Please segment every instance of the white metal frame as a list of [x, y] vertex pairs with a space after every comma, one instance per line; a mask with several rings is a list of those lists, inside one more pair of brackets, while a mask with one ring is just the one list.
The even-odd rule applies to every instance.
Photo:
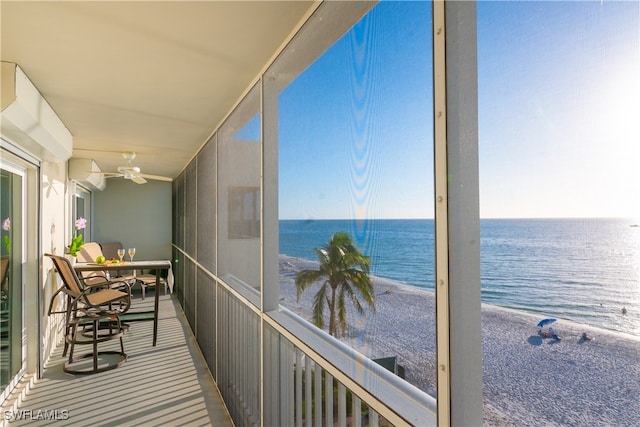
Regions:
[[482, 393], [481, 293], [480, 267], [478, 139], [476, 3], [468, 1], [445, 1], [435, 0], [434, 5], [434, 83], [435, 143], [436, 281], [438, 394], [438, 425], [477, 425], [482, 423], [483, 406]]
[[2, 144], [1, 148], [4, 158], [0, 158], [0, 166], [6, 170], [22, 177], [21, 198], [22, 226], [20, 235], [21, 247], [22, 284], [21, 288], [22, 296], [22, 312], [21, 365], [20, 369], [0, 395], [0, 401], [4, 401], [11, 394], [22, 378], [28, 372], [35, 372], [40, 373], [42, 356], [39, 344], [40, 334], [39, 314], [41, 304], [40, 300], [39, 287], [27, 285], [40, 283], [39, 279], [40, 275], [38, 266], [39, 236], [39, 227], [28, 227], [29, 224], [40, 223], [39, 205], [38, 201], [39, 189], [39, 161], [2, 139]]
[[[271, 116], [277, 109], [274, 99], [265, 98], [264, 87], [271, 77], [269, 66], [260, 75], [262, 117], [261, 224], [262, 245], [261, 292], [256, 295], [248, 292], [232, 280], [212, 272], [206, 273], [216, 281], [218, 292], [227, 291], [251, 315], [258, 314], [260, 327], [260, 349], [246, 349], [258, 352], [261, 365], [259, 373], [261, 424], [265, 423], [266, 414], [293, 413], [295, 402], [282, 403], [281, 396], [293, 396], [293, 391], [288, 389], [286, 371], [278, 383], [278, 396], [265, 389], [272, 367], [283, 366], [301, 356], [300, 351], [333, 378], [351, 390], [379, 414], [395, 424], [475, 425], [482, 422], [482, 359], [480, 301], [477, 121], [476, 19], [476, 6], [474, 2], [448, 2], [437, 0], [433, 2], [434, 38], [434, 160], [436, 220], [436, 292], [438, 395], [437, 403], [412, 389], [411, 385], [393, 377], [389, 378], [366, 360], [318, 332], [305, 328], [305, 323], [278, 306], [277, 265], [278, 240], [277, 229], [277, 117]], [[349, 366], [363, 376], [378, 381], [376, 388], [354, 380]], [[281, 350], [282, 340], [290, 343], [291, 351]], [[205, 268], [187, 254], [183, 253], [198, 268]], [[224, 350], [217, 341], [219, 358]], [[388, 389], [378, 394], [381, 383]], [[243, 323], [243, 314], [233, 321]], [[237, 381], [244, 381], [247, 376], [240, 375]], [[277, 355], [270, 351], [278, 346]]]

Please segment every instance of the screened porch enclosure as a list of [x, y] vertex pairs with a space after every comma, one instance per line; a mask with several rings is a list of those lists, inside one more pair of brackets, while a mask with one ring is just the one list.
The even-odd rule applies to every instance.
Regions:
[[[349, 3], [322, 5], [239, 103], [199, 152], [175, 180], [173, 186], [173, 236], [177, 297], [234, 421], [239, 425], [326, 425], [354, 423], [362, 425], [435, 425], [438, 417], [436, 399], [308, 322], [280, 305], [279, 262], [279, 198], [286, 183], [279, 178], [279, 153], [288, 123], [282, 115], [291, 99], [291, 87], [298, 84], [319, 58], [356, 23], [377, 7], [372, 3]], [[327, 26], [330, 21], [330, 37], [317, 37]], [[425, 7], [425, 20], [430, 21], [431, 7]], [[432, 70], [426, 69], [425, 79], [430, 82]], [[424, 55], [432, 56], [426, 45]]]
[[[377, 61], [378, 42], [385, 38], [384, 19], [393, 19], [402, 2], [316, 2], [243, 92], [242, 96], [174, 178], [169, 191], [151, 201], [127, 192], [127, 207], [143, 206], [144, 215], [127, 215], [135, 208], [113, 216], [111, 225], [153, 218], [150, 207], [168, 215], [169, 207], [163, 198], [171, 193], [171, 217], [157, 221], [172, 238], [169, 246], [175, 283], [174, 294], [164, 296], [158, 349], [137, 340], [147, 329], [130, 329], [131, 360], [113, 371], [125, 399], [139, 404], [117, 418], [124, 424], [177, 424], [185, 420], [215, 423], [219, 413], [206, 409], [218, 392], [234, 425], [314, 426], [463, 425], [482, 421], [482, 388], [479, 308], [478, 245], [467, 245], [464, 239], [477, 234], [477, 110], [458, 100], [476, 92], [475, 55], [468, 47], [475, 44], [475, 12], [473, 2], [439, 2], [409, 2], [411, 7], [420, 33], [413, 41], [411, 30], [397, 44], [412, 39], [419, 77], [417, 92], [421, 112], [403, 110], [403, 104], [396, 104], [394, 121], [410, 115], [420, 154], [395, 157], [368, 150], [394, 131], [393, 138], [404, 141], [404, 123], [381, 130], [382, 116], [376, 117], [372, 101], [392, 104], [393, 88], [376, 84], [391, 84], [403, 66], [389, 60], [385, 72], [369, 80], [367, 61]], [[397, 365], [391, 371], [375, 361], [370, 352], [344, 343], [281, 304], [279, 223], [286, 214], [279, 202], [290, 196], [281, 172], [291, 151], [291, 137], [300, 150], [312, 152], [325, 146], [327, 155], [347, 156], [352, 164], [336, 168], [346, 183], [343, 189], [333, 181], [331, 187], [348, 194], [339, 204], [355, 220], [383, 214], [375, 209], [376, 191], [407, 194], [421, 202], [411, 215], [434, 216], [436, 238], [429, 256], [438, 267], [430, 281], [438, 285], [438, 297], [425, 338], [434, 341], [434, 349], [425, 364], [433, 380], [430, 394], [400, 377]], [[97, 219], [91, 237], [100, 241], [103, 221], [97, 209], [109, 202], [118, 191], [103, 197], [95, 193], [79, 195], [65, 162], [42, 161], [42, 187], [33, 187], [44, 209], [31, 216], [43, 222], [29, 236], [30, 242], [61, 250], [73, 223], [68, 217], [85, 213]], [[28, 332], [29, 345], [27, 381], [33, 382], [31, 403], [17, 402], [19, 410], [54, 404], [37, 394], [57, 388], [74, 393], [85, 393], [76, 378], [54, 378], [63, 325], [59, 318], [43, 316], [26, 322], [44, 336]], [[324, 74], [316, 72], [333, 48], [350, 45], [339, 76], [353, 84], [327, 104], [315, 97]], [[183, 340], [198, 347], [181, 361], [192, 379], [201, 385], [212, 380], [218, 390], [205, 389], [198, 397], [198, 413], [189, 414], [189, 385], [182, 375], [161, 364], [174, 360], [173, 351], [185, 352]], [[32, 268], [44, 286], [34, 287], [40, 312], [56, 286], [41, 251], [31, 251]], [[402, 175], [401, 159], [415, 160], [426, 175], [384, 183], [373, 166], [395, 167], [395, 175]], [[341, 142], [340, 150], [329, 146], [329, 140], [315, 140], [301, 118], [303, 111], [326, 131], [324, 136]], [[340, 126], [330, 126], [316, 107], [321, 105], [340, 119]], [[167, 400], [149, 392], [157, 378], [166, 383]], [[94, 406], [90, 402], [76, 420], [89, 420]], [[300, 96], [293, 93], [304, 82], [312, 81]], [[147, 372], [140, 365], [142, 359], [155, 366]], [[459, 132], [449, 142], [446, 129]], [[337, 108], [346, 105], [353, 109], [347, 115]], [[195, 353], [201, 353], [205, 366], [200, 366]], [[137, 237], [139, 252], [146, 239]], [[136, 374], [150, 382], [136, 383]], [[179, 414], [166, 407], [178, 404]], [[443, 36], [447, 14], [447, 39]], [[39, 374], [45, 381], [38, 388]]]

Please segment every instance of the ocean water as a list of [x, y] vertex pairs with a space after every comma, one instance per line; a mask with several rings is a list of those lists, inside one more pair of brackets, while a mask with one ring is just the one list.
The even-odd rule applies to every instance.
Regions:
[[[640, 228], [631, 221], [622, 219], [482, 219], [481, 224], [481, 282], [483, 302], [538, 314], [542, 317], [555, 317], [598, 327], [640, 336]], [[371, 274], [392, 279], [405, 284], [430, 289], [434, 289], [434, 220], [280, 220], [280, 253], [305, 259], [316, 260], [314, 249], [324, 246], [333, 232], [347, 231], [362, 252], [371, 258]], [[627, 314], [621, 313], [624, 306]]]

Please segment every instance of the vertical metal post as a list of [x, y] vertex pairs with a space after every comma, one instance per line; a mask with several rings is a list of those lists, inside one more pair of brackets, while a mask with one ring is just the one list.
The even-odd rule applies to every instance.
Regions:
[[304, 372], [302, 366], [302, 359], [303, 353], [298, 349], [296, 349], [296, 367], [295, 390], [295, 396], [296, 400], [295, 403], [296, 423], [296, 427], [302, 427], [303, 398], [302, 381], [302, 377]]
[[347, 412], [346, 395], [346, 387], [342, 383], [338, 383], [338, 426], [342, 427], [346, 427]]
[[321, 427], [322, 423], [322, 367], [318, 364], [314, 362], [314, 399], [315, 403], [314, 414], [315, 421], [314, 425], [317, 427]]
[[437, 355], [438, 377], [438, 425], [477, 425], [482, 423], [482, 368], [480, 271], [478, 133], [476, 3], [469, 1], [434, 1], [434, 90], [435, 132], [436, 264]]
[[352, 421], [351, 426], [354, 427], [362, 427], [361, 410], [361, 400], [354, 394], [352, 398]]
[[[261, 114], [261, 145], [262, 149], [261, 158], [261, 209], [260, 213], [261, 259], [261, 304], [260, 327], [262, 345], [265, 325], [264, 320], [264, 313], [278, 309], [279, 303], [279, 267], [278, 263], [279, 245], [278, 201], [278, 96], [274, 91], [273, 84], [267, 89], [264, 75], [260, 78]], [[260, 350], [261, 371], [260, 375], [261, 424], [264, 425], [265, 406], [270, 405], [269, 411], [277, 411], [278, 399], [264, 393], [265, 383], [264, 363], [265, 357], [263, 344]]]
[[326, 398], [325, 413], [325, 423], [326, 427], [333, 426], [333, 406], [334, 402], [333, 395], [333, 376], [327, 372], [325, 374], [325, 394]]
[[450, 379], [449, 375], [450, 367], [449, 341], [450, 337], [449, 318], [449, 293], [448, 224], [447, 137], [446, 73], [445, 22], [445, 9], [444, 1], [433, 1], [433, 62], [434, 84], [434, 150], [435, 214], [436, 285], [437, 385], [438, 422], [439, 426], [450, 426]]
[[305, 356], [305, 366], [304, 370], [305, 380], [305, 386], [303, 391], [305, 399], [305, 406], [304, 410], [305, 418], [305, 427], [312, 427], [312, 420], [313, 416], [312, 409], [313, 400], [312, 377], [312, 362], [310, 356]]

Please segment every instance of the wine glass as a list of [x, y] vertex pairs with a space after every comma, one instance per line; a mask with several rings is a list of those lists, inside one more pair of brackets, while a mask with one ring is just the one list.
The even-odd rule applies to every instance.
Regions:
[[133, 257], [135, 256], [136, 250], [135, 248], [129, 248], [128, 251], [128, 253], [130, 257], [131, 262], [133, 262]]
[[117, 250], [117, 254], [120, 259], [121, 264], [123, 261], [124, 255], [125, 257], [125, 252], [124, 248], [120, 248]]

